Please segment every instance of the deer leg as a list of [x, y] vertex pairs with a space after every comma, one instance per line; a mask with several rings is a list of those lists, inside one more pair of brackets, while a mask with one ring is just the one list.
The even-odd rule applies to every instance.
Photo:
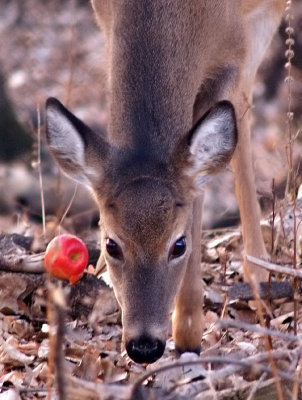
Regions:
[[182, 281], [180, 289], [176, 297], [175, 308], [173, 315], [173, 336], [177, 350], [181, 352], [189, 351], [200, 352], [201, 340], [203, 329], [203, 292], [201, 272], [201, 223], [203, 196], [195, 200], [193, 207], [192, 242], [192, 250], [184, 277]]
[[[239, 206], [242, 226], [242, 231], [245, 254], [251, 255], [257, 257], [266, 257], [267, 255], [260, 227], [260, 211], [257, 199], [252, 159], [250, 139], [249, 111], [242, 117], [238, 116], [238, 143], [232, 160], [232, 164], [235, 174], [236, 194]], [[249, 281], [254, 277], [254, 282], [259, 282], [267, 280], [268, 272], [245, 260], [244, 263], [244, 280]]]

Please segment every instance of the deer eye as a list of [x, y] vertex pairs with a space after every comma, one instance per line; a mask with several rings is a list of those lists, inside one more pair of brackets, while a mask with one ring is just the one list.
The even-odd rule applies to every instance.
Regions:
[[171, 248], [169, 254], [169, 260], [180, 257], [181, 256], [185, 253], [186, 249], [186, 239], [184, 235], [177, 240]]
[[106, 248], [107, 252], [112, 258], [119, 259], [119, 260], [122, 259], [122, 252], [120, 248], [117, 243], [113, 240], [109, 238], [107, 238], [106, 241]]

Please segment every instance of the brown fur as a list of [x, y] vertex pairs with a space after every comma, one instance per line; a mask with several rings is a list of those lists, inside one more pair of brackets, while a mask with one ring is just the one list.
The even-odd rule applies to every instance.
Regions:
[[[257, 68], [246, 64], [250, 41], [260, 41], [259, 46], [266, 47], [278, 24], [284, 5], [284, 0], [224, 1], [216, 0], [193, 0], [189, 2], [181, 0], [167, 0], [148, 2], [139, 2], [134, 0], [107, 2], [100, 0], [92, 0], [101, 26], [104, 26], [108, 44], [108, 52], [111, 100], [109, 130], [112, 140], [121, 145], [128, 145], [131, 140], [134, 147], [146, 146], [153, 155], [162, 161], [167, 159], [167, 155], [173, 154], [172, 163], [178, 159], [174, 154], [175, 145], [179, 139], [207, 109], [221, 99], [230, 99], [236, 107], [239, 127], [239, 144], [233, 161], [236, 177], [236, 190], [242, 217], [244, 241], [247, 253], [259, 256], [266, 255], [260, 231], [259, 220], [250, 156], [248, 115], [246, 111], [250, 104], [253, 79]], [[177, 345], [183, 348], [197, 348], [200, 342], [201, 322], [197, 316], [201, 313], [201, 293], [200, 284], [196, 283], [197, 289], [192, 291], [192, 283], [196, 281], [196, 268], [188, 268], [187, 276], [177, 298], [174, 322], [174, 335]], [[261, 43], [261, 37], [256, 38], [257, 26], [249, 26], [249, 15], [256, 9], [262, 10], [265, 19], [275, 21], [275, 28], [268, 26], [271, 31], [266, 43]], [[194, 216], [197, 226], [193, 247], [199, 247], [199, 225]], [[150, 132], [153, 132], [152, 146], [148, 146]], [[199, 265], [198, 252], [196, 260], [190, 261]], [[246, 82], [246, 76], [251, 76], [251, 82]], [[186, 322], [190, 317], [192, 322], [186, 327]], [[170, 277], [164, 278], [169, 286]], [[132, 137], [127, 136], [129, 131], [134, 133]], [[255, 61], [255, 65], [259, 66], [260, 59]], [[121, 221], [116, 221], [117, 230]], [[158, 127], [156, 118], [160, 115]], [[195, 319], [197, 327], [193, 329]], [[201, 214], [198, 210], [194, 214]]]
[[[243, 235], [246, 252], [254, 256], [266, 256], [260, 230], [258, 210], [252, 167], [249, 137], [249, 111], [255, 74], [280, 20], [285, 0], [189, 0], [92, 0], [97, 19], [105, 34], [106, 42], [109, 91], [109, 108], [108, 143], [94, 135], [66, 110], [51, 100], [48, 105], [48, 136], [50, 144], [60, 164], [67, 173], [91, 185], [101, 210], [102, 250], [109, 268], [115, 292], [123, 312], [124, 339], [127, 344], [134, 338], [146, 336], [165, 340], [171, 308], [174, 300], [173, 333], [176, 345], [182, 350], [196, 350], [200, 345], [203, 327], [202, 308], [202, 285], [200, 265], [200, 242], [202, 198], [197, 196], [195, 174], [203, 182], [208, 175], [227, 163], [233, 154], [236, 142], [236, 124], [238, 132], [238, 144], [232, 161], [236, 178], [236, 190], [242, 219]], [[191, 154], [199, 124], [205, 124], [203, 117], [210, 107], [223, 135], [217, 142], [210, 136], [202, 142], [195, 153]], [[70, 148], [75, 141], [74, 152], [63, 149], [58, 138], [60, 130], [55, 121], [56, 114], [64, 125], [61, 134], [71, 131]], [[187, 251], [181, 259], [169, 259], [176, 239], [186, 235]], [[110, 237], [120, 248], [121, 259], [113, 259], [106, 251], [106, 241]], [[258, 279], [265, 278], [255, 266], [245, 264], [245, 278], [249, 279], [254, 274]], [[227, 99], [235, 108], [237, 125], [228, 105], [220, 103], [215, 115], [216, 104]], [[229, 147], [215, 153], [215, 149], [222, 139]], [[199, 170], [196, 166], [206, 154], [212, 154]], [[204, 134], [214, 126], [208, 118]], [[220, 121], [225, 114], [225, 127]], [[72, 164], [70, 154], [76, 159]], [[74, 134], [74, 127], [80, 134]]]

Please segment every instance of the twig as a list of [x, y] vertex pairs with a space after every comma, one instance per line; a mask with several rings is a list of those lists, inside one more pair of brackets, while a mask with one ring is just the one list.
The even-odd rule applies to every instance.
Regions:
[[74, 190], [74, 192], [64, 212], [59, 222], [59, 226], [60, 226], [65, 218], [71, 207], [77, 192], [78, 187], [78, 183], [76, 183]]
[[296, 370], [295, 378], [292, 395], [292, 400], [297, 400], [299, 395], [299, 390], [301, 390], [301, 387], [299, 383], [299, 379], [301, 379], [302, 373], [302, 355], [300, 351], [300, 359], [298, 360], [298, 364]]
[[41, 199], [42, 219], [43, 233], [44, 239], [45, 241], [46, 227], [45, 208], [45, 204], [43, 186], [42, 170], [41, 165], [41, 125], [40, 110], [38, 105], [37, 107], [38, 127], [37, 133], [38, 139], [38, 149], [37, 160], [37, 164], [39, 179], [40, 193]]
[[[272, 182], [272, 219], [271, 234], [272, 232], [271, 241], [271, 253], [272, 257], [274, 255], [275, 247], [275, 239], [274, 235], [275, 227], [275, 219], [276, 215], [275, 211], [276, 205], [276, 195], [275, 184], [275, 180], [273, 177]], [[270, 275], [269, 278], [269, 282], [270, 284], [271, 277]]]
[[15, 256], [16, 255], [10, 256], [5, 257], [0, 255], [0, 270], [3, 271], [15, 272], [40, 274], [45, 272], [44, 259], [45, 253], [40, 253], [38, 254], [29, 255]]
[[[265, 333], [264, 337], [265, 343], [267, 349], [269, 361], [270, 363], [278, 398], [278, 400], [282, 400], [284, 399], [277, 368], [272, 352], [273, 351], [272, 346], [271, 336]], [[264, 329], [266, 326], [265, 320], [263, 314], [263, 306], [267, 307], [265, 303], [261, 301], [259, 293], [259, 286], [257, 283], [255, 276], [250, 274], [249, 270], [247, 269], [248, 274], [247, 279], [250, 284], [253, 294], [255, 301], [254, 303], [256, 307], [256, 311], [259, 319], [260, 324]]]
[[49, 335], [49, 343], [48, 366], [48, 372], [46, 385], [47, 387], [47, 400], [51, 400], [52, 396], [53, 377], [54, 369], [54, 335], [52, 334], [52, 330], [54, 326], [54, 316], [52, 304], [51, 288], [52, 286], [50, 279], [50, 275], [51, 274], [47, 273], [47, 285], [48, 289], [47, 294], [47, 320], [50, 328]]
[[302, 271], [298, 270], [295, 270], [288, 267], [276, 265], [255, 257], [248, 255], [246, 255], [246, 259], [251, 262], [261, 267], [273, 272], [282, 274], [294, 277], [300, 279], [302, 279]]
[[[285, 19], [287, 22], [287, 26], [285, 30], [287, 37], [285, 44], [286, 44], [286, 53], [285, 51], [287, 74], [285, 80], [288, 90], [288, 104], [286, 116], [288, 141], [288, 162], [289, 168], [286, 192], [287, 195], [291, 195], [293, 202], [293, 214], [294, 232], [293, 255], [293, 269], [296, 269], [297, 265], [297, 249], [296, 242], [297, 238], [296, 231], [297, 222], [296, 215], [296, 178], [294, 173], [293, 158], [293, 148], [295, 139], [295, 135], [293, 133], [293, 126], [294, 114], [292, 110], [292, 86], [294, 81], [292, 75], [292, 60], [294, 56], [294, 49], [293, 51], [294, 41], [293, 37], [294, 31], [291, 23], [293, 16], [291, 9], [292, 4], [292, 0], [287, 0], [285, 11], [286, 12]], [[297, 333], [297, 301], [294, 297], [294, 332]], [[294, 285], [297, 290], [297, 282], [295, 277], [294, 280]]]
[[[226, 367], [216, 371], [204, 371], [203, 373], [207, 378], [210, 374], [212, 380], [224, 379], [228, 376], [244, 369], [248, 369], [253, 368], [256, 364], [262, 371], [272, 373], [271, 368], [260, 364], [259, 363], [266, 361], [272, 356], [273, 358], [279, 360], [285, 357], [289, 357], [290, 351], [281, 351], [277, 350], [271, 352], [271, 356], [267, 353], [262, 353], [255, 356], [248, 357], [244, 361], [228, 357], [215, 356], [211, 357], [200, 357], [200, 359], [195, 361], [178, 362], [160, 367], [149, 372], [141, 376], [134, 384], [131, 393], [130, 400], [135, 399], [142, 384], [153, 375], [175, 368], [180, 368], [192, 365], [199, 365], [205, 363], [219, 363], [230, 364]], [[278, 370], [278, 376], [287, 380], [293, 381], [294, 377], [290, 374]], [[300, 379], [298, 381], [301, 385], [302, 380]]]
[[273, 336], [283, 339], [289, 342], [297, 342], [302, 341], [302, 336], [298, 335], [293, 335], [284, 333], [274, 330], [253, 324], [243, 323], [245, 322], [229, 319], [221, 319], [218, 323], [221, 327], [222, 328], [230, 328], [228, 327], [243, 329], [247, 331], [250, 331]]
[[[273, 257], [275, 248], [275, 237], [274, 233], [275, 233], [275, 216], [276, 197], [275, 184], [275, 180], [273, 177], [272, 182], [272, 217], [271, 236], [271, 257]], [[272, 274], [273, 273], [269, 272], [267, 290], [267, 299], [270, 299], [270, 290], [271, 286]]]
[[254, 382], [254, 383], [251, 390], [249, 395], [247, 399], [248, 400], [252, 400], [258, 389], [261, 384], [266, 378], [268, 374], [265, 371], [261, 376], [258, 381]]
[[55, 288], [53, 285], [48, 282], [49, 299], [51, 303], [51, 310], [52, 324], [50, 332], [52, 349], [52, 359], [53, 367], [55, 378], [55, 382], [59, 400], [65, 400], [65, 389], [64, 358], [63, 344], [64, 342], [64, 331], [65, 333], [64, 324], [65, 310], [66, 306], [64, 294], [63, 289], [60, 287]]
[[217, 391], [215, 389], [215, 381], [214, 383], [211, 375], [210, 373], [207, 380], [209, 384], [209, 391], [211, 394], [212, 399], [214, 400], [218, 400]]

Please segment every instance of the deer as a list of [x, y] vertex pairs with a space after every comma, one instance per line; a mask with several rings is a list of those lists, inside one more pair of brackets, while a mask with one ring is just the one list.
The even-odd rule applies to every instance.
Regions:
[[[107, 266], [115, 294], [122, 311], [123, 343], [130, 358], [136, 363], [153, 363], [163, 355], [172, 311], [172, 332], [175, 346], [179, 353], [187, 351], [200, 353], [204, 325], [201, 256], [201, 230], [203, 195], [206, 183], [212, 175], [231, 164], [235, 177], [235, 187], [240, 213], [245, 253], [257, 257], [267, 257], [260, 227], [260, 214], [255, 187], [250, 138], [250, 118], [253, 89], [256, 73], [282, 17], [285, 0], [126, 0], [92, 0], [92, 6], [105, 38], [108, 85], [108, 123], [106, 135], [97, 134], [71, 112], [57, 99], [49, 98], [46, 103], [46, 136], [50, 151], [65, 174], [90, 188], [100, 209], [101, 251]], [[266, 273], [255, 264], [244, 261], [244, 280], [260, 282], [268, 278]]]

